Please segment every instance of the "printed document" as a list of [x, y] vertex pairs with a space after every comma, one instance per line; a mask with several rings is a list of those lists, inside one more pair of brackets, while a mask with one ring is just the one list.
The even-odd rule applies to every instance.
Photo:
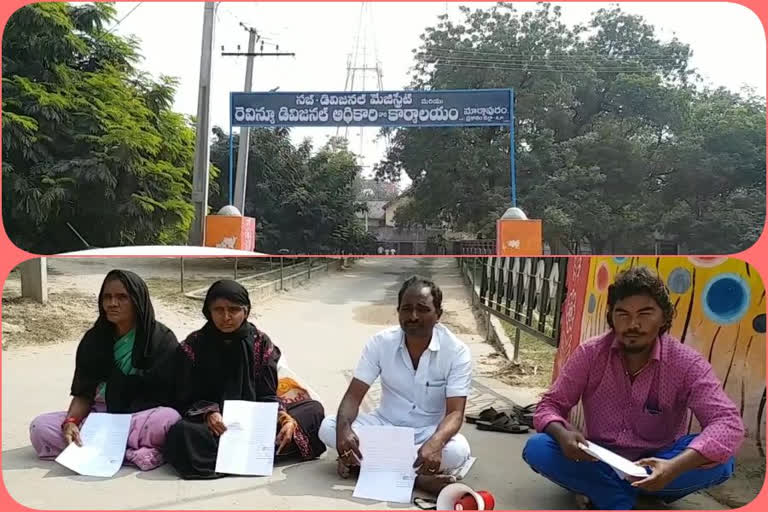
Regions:
[[237, 400], [228, 400], [224, 402], [222, 418], [227, 429], [220, 438], [215, 470], [218, 473], [242, 475], [269, 476], [273, 471], [277, 425], [278, 402], [272, 402], [268, 403]]
[[409, 427], [379, 426], [361, 426], [354, 429], [360, 441], [360, 448], [363, 458], [361, 463], [360, 474], [353, 495], [355, 497], [389, 502], [410, 503], [416, 475], [413, 465], [417, 456], [417, 450], [414, 443], [415, 435], [414, 429]]
[[77, 446], [74, 442], [70, 443], [55, 460], [60, 464], [82, 475], [100, 477], [112, 477], [119, 471], [124, 459], [131, 421], [131, 414], [89, 413], [80, 431], [80, 437], [83, 446]]
[[594, 443], [588, 441], [586, 445], [579, 443], [579, 447], [587, 453], [604, 462], [616, 470], [622, 478], [627, 475], [639, 478], [644, 478], [648, 476], [647, 471], [642, 467], [637, 465], [633, 462], [613, 452]]

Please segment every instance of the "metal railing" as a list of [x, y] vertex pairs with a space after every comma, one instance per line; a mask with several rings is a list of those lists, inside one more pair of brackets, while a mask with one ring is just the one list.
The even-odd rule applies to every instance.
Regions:
[[453, 250], [452, 254], [456, 255], [473, 256], [494, 256], [497, 254], [496, 249], [496, 240], [462, 240], [453, 242]]
[[567, 264], [568, 258], [556, 258], [542, 257], [530, 258], [495, 257], [459, 258], [459, 263], [466, 280], [471, 284], [476, 301], [481, 308], [516, 327], [554, 346], [558, 346], [562, 304], [565, 297]]
[[[255, 281], [258, 285], [279, 284], [279, 290], [284, 289], [284, 281], [295, 278], [299, 275], [304, 275], [307, 280], [311, 279], [313, 273], [321, 269], [327, 270], [330, 263], [335, 262], [341, 265], [345, 258], [311, 258], [288, 256], [264, 257], [258, 259], [266, 265], [262, 270], [245, 274], [242, 269], [238, 267], [238, 261], [236, 257], [231, 263], [232, 279], [243, 283], [248, 282], [252, 286]], [[203, 298], [206, 287], [187, 292], [185, 288], [185, 258], [181, 257], [179, 261], [179, 276], [181, 292], [191, 298]]]

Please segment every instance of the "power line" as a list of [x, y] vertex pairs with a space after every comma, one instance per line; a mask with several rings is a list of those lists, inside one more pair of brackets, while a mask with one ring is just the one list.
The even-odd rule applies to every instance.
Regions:
[[626, 64], [613, 66], [609, 65], [595, 66], [589, 66], [585, 63], [576, 63], [572, 66], [568, 66], [567, 63], [556, 63], [552, 65], [545, 61], [536, 62], [522, 61], [515, 62], [513, 61], [490, 61], [474, 59], [446, 58], [440, 58], [433, 61], [424, 62], [424, 64], [450, 64], [454, 63], [479, 64], [488, 64], [489, 66], [498, 65], [523, 69], [551, 69], [549, 68], [580, 70], [591, 69], [616, 70], [616, 71], [627, 70], [638, 70], [638, 68], [647, 68], [647, 66], [642, 66], [639, 62], [636, 66], [631, 66]]
[[221, 6], [224, 8], [224, 12], [233, 18], [233, 20], [239, 23], [240, 24], [245, 24], [244, 20], [230, 10], [228, 5], [223, 5], [225, 6]]
[[[435, 47], [422, 49], [421, 52], [428, 51], [445, 51], [459, 53], [479, 54], [500, 56], [515, 55], [523, 56], [523, 53], [507, 52], [497, 52], [483, 51], [476, 49], [464, 49], [441, 46], [433, 46]], [[631, 56], [635, 57], [639, 57], [651, 59], [656, 58], [664, 59], [673, 57], [656, 52], [652, 53], [638, 53]], [[596, 58], [611, 56], [603, 53], [586, 50], [579, 50], [584, 55], [590, 55]], [[571, 51], [555, 52], [549, 52], [549, 55], [557, 55], [565, 57], [570, 57], [572, 55]]]
[[[84, 15], [92, 12], [94, 6], [89, 4], [84, 5], [80, 6], [74, 6], [69, 3], [70, 13], [73, 11], [80, 11], [71, 16], [71, 21], [74, 22]], [[107, 34], [111, 32], [118, 26], [144, 2], [138, 2], [125, 16], [115, 23], [115, 25], [102, 34], [102, 36]]]
[[647, 70], [611, 69], [592, 68], [576, 69], [543, 68], [527, 67], [526, 68], [518, 67], [501, 66], [493, 65], [480, 66], [469, 64], [464, 64], [460, 62], [449, 62], [430, 63], [433, 65], [438, 65], [458, 67], [474, 69], [517, 71], [530, 71], [543, 72], [566, 73], [614, 73], [637, 74], [657, 74], [658, 70]]
[[137, 5], [132, 8], [129, 12], [116, 22], [116, 24], [106, 31], [98, 35], [98, 37], [94, 38], [93, 42], [95, 43], [100, 41], [109, 34], [115, 29], [137, 9], [143, 2], [138, 2]]
[[106, 31], [105, 35], [110, 33], [116, 28], [126, 19], [141, 6], [144, 2], [138, 2], [137, 5], [132, 8], [129, 12], [116, 22], [116, 24], [112, 27]]
[[[246, 21], [242, 18], [233, 12], [228, 6], [224, 5], [223, 13], [224, 12], [235, 22], [239, 25], [243, 27], [250, 26], [250, 23], [246, 23]], [[269, 32], [259, 31], [259, 41], [266, 42], [274, 47], [275, 43], [270, 42], [275, 40], [267, 36], [280, 36], [280, 34]]]
[[430, 50], [417, 53], [417, 55], [432, 56], [440, 58], [445, 57], [465, 59], [478, 59], [475, 55], [480, 56], [480, 59], [494, 59], [485, 61], [490, 62], [528, 62], [538, 60], [548, 62], [567, 63], [579, 61], [580, 62], [597, 62], [601, 60], [610, 60], [617, 63], [627, 62], [632, 63], [634, 59], [641, 59], [653, 62], [678, 61], [681, 57], [644, 57], [640, 56], [622, 57], [603, 56], [601, 57], [590, 57], [575, 55], [565, 58], [552, 58], [546, 55], [537, 56], [533, 53], [525, 55], [521, 54], [496, 54], [500, 57], [498, 60], [488, 57], [483, 57], [482, 51], [472, 55], [464, 55], [460, 53], [451, 51], [437, 51]]
[[[258, 42], [260, 42], [261, 50], [263, 54], [263, 48], [265, 44], [276, 48], [276, 51], [279, 51], [279, 43], [275, 43], [271, 37], [266, 37], [264, 31], [258, 31]], [[235, 22], [240, 26], [248, 30], [249, 25], [240, 17], [235, 14], [229, 9], [225, 8], [225, 13]], [[226, 53], [228, 54], [221, 53], [225, 56], [245, 56], [245, 53]]]

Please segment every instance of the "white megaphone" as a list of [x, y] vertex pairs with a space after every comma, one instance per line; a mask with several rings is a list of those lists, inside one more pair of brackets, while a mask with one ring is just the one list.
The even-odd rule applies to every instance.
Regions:
[[458, 483], [454, 483], [446, 486], [438, 495], [436, 505], [436, 510], [493, 510], [495, 505], [494, 497], [487, 491], [481, 491], [477, 492], [465, 484]]

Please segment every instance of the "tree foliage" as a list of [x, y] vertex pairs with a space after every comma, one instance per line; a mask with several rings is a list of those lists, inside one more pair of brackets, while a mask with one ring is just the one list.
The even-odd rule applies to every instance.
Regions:
[[23, 7], [13, 14], [4, 31], [2, 68], [3, 152], [2, 170], [3, 217], [7, 233], [18, 246], [34, 252], [47, 253], [84, 248], [67, 224], [75, 228], [92, 246], [184, 243], [194, 213], [189, 200], [194, 152], [194, 127], [188, 118], [171, 110], [177, 80], [164, 76], [156, 80], [138, 70], [138, 41], [117, 36], [106, 27], [115, 20], [115, 8], [110, 2], [74, 6], [66, 3], [39, 3]]
[[[345, 253], [368, 253], [375, 249], [374, 240], [356, 219], [355, 214], [366, 206], [356, 200], [354, 185], [361, 170], [354, 154], [349, 151], [343, 139], [333, 138], [315, 154], [308, 139], [297, 147], [292, 144], [287, 129], [252, 129], [250, 139], [245, 214], [257, 219], [257, 247], [259, 251], [274, 253], [284, 248], [293, 253], [312, 254]], [[217, 127], [211, 153], [211, 162], [220, 169], [229, 169], [229, 137]], [[228, 203], [229, 177], [227, 172], [222, 172], [218, 182], [220, 192], [210, 198], [214, 210]], [[234, 162], [236, 162], [239, 137], [235, 136]]]
[[[89, 243], [96, 246], [185, 243], [194, 213], [190, 198], [195, 139], [194, 121], [170, 110], [178, 82], [168, 76], [155, 80], [140, 71], [139, 42], [114, 35], [107, 27], [115, 20], [115, 8], [110, 2], [74, 6], [62, 3], [41, 3], [23, 7], [10, 18], [3, 40], [3, 216], [7, 232], [18, 246], [35, 252], [48, 253], [84, 248], [70, 225]], [[249, 155], [248, 195], [245, 214], [258, 218], [258, 250], [311, 253], [370, 252], [373, 240], [355, 219], [355, 212], [365, 206], [355, 201], [355, 182], [360, 170], [353, 155], [340, 140], [333, 139], [314, 155], [309, 141], [294, 147], [286, 130], [254, 130]], [[228, 203], [229, 175], [217, 169], [229, 169], [228, 137], [216, 128], [212, 149], [210, 204], [215, 210]]]
[[[586, 25], [565, 26], [559, 8], [544, 3], [521, 15], [506, 3], [487, 9], [462, 8], [464, 18], [455, 24], [443, 16], [437, 25], [426, 29], [416, 50], [412, 86], [417, 89], [513, 88], [515, 92], [515, 142], [519, 204], [531, 218], [543, 219], [545, 240], [557, 251], [575, 250], [586, 241], [594, 253], [652, 253], [655, 239], [672, 239], [689, 253], [729, 253], [745, 249], [757, 240], [763, 228], [765, 205], [765, 101], [749, 91], [737, 93], [703, 87], [689, 63], [691, 49], [679, 40], [662, 41], [644, 19], [613, 7], [597, 10]], [[413, 180], [411, 204], [397, 213], [399, 224], [447, 223], [455, 229], [493, 238], [495, 222], [509, 205], [509, 130], [497, 128], [467, 129], [403, 129], [396, 132], [387, 156], [377, 167], [377, 177], [396, 181], [403, 170]]]

